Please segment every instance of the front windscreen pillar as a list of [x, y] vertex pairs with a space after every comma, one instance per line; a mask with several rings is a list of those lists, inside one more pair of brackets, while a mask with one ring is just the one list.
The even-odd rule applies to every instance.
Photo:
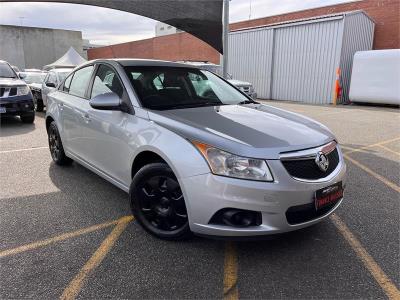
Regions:
[[228, 63], [228, 57], [229, 49], [228, 44], [229, 24], [229, 1], [231, 0], [224, 0], [223, 5], [223, 54], [222, 58], [223, 76], [224, 78], [228, 78], [228, 69], [227, 71]]

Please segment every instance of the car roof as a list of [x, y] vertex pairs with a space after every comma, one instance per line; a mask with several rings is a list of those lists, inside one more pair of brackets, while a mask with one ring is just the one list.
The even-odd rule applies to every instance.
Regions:
[[145, 59], [138, 59], [120, 58], [117, 58], [113, 59], [100, 59], [88, 62], [89, 63], [113, 62], [115, 62], [123, 66], [123, 67], [134, 66], [145, 66], [166, 67], [173, 67], [192, 68], [196, 68], [196, 66], [191, 65], [183, 63], [174, 62], [161, 60]]

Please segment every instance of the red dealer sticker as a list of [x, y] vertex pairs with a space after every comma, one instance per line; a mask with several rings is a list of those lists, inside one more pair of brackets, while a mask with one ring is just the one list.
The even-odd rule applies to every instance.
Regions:
[[342, 182], [340, 182], [335, 184], [316, 191], [315, 196], [315, 206], [316, 210], [318, 210], [325, 207], [326, 206], [333, 204], [339, 201], [343, 196], [343, 191]]

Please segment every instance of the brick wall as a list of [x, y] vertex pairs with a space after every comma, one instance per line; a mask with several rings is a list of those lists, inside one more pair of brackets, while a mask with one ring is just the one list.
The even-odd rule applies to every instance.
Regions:
[[354, 2], [335, 5], [313, 9], [296, 12], [274, 16], [235, 23], [230, 25], [230, 30], [236, 30], [244, 28], [260, 26], [265, 25], [299, 19], [344, 12], [346, 11], [361, 10], [365, 11], [374, 21], [376, 25], [375, 30], [374, 49], [391, 49], [400, 48], [400, 0], [364, 0]]
[[210, 46], [197, 38], [187, 33], [179, 33], [175, 34], [147, 39], [93, 49], [88, 50], [88, 59], [121, 57], [126, 58], [138, 58], [157, 59], [175, 61], [179, 60], [202, 61], [210, 61], [214, 63], [219, 63], [220, 59], [219, 53]]
[[[354, 2], [301, 11], [269, 17], [234, 23], [230, 25], [230, 30], [236, 30], [244, 28], [259, 26], [305, 18], [342, 12], [356, 10], [364, 10], [374, 21], [376, 25], [375, 32], [374, 49], [389, 49], [400, 48], [400, 0], [363, 0]], [[89, 50], [88, 55], [89, 59], [119, 57], [142, 58], [153, 58], [167, 60], [177, 60], [210, 61], [219, 64], [219, 53], [200, 40], [186, 33], [179, 33], [177, 34], [137, 41]]]

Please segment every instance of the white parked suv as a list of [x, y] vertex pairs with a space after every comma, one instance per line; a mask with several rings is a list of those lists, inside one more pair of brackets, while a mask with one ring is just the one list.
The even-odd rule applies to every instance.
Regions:
[[48, 95], [46, 124], [51, 155], [56, 164], [62, 165], [77, 161], [128, 193], [133, 213], [139, 223], [150, 233], [165, 239], [183, 239], [193, 234], [235, 237], [259, 236], [296, 230], [319, 222], [336, 210], [343, 200], [346, 168], [341, 151], [333, 134], [324, 126], [306, 117], [269, 106], [259, 104], [213, 73], [183, 64], [149, 60], [112, 59], [92, 61], [77, 67], [54, 92]]

